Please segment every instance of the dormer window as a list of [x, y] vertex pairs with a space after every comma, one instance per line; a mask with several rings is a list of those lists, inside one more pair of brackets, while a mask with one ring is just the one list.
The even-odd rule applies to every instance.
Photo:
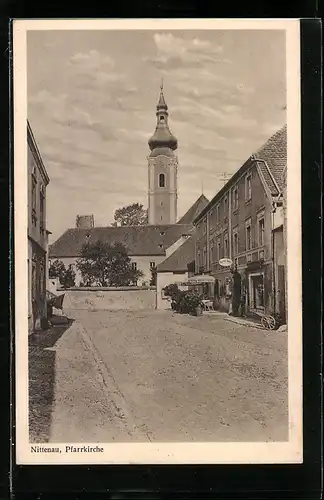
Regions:
[[162, 172], [160, 175], [159, 173], [159, 186], [160, 188], [164, 188], [165, 186], [165, 176]]

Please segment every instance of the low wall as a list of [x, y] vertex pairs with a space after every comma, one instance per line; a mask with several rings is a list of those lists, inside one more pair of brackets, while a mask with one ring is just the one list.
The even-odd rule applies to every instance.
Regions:
[[156, 291], [155, 287], [138, 287], [102, 288], [73, 288], [61, 291], [65, 294], [63, 305], [64, 310], [114, 310], [118, 309], [127, 310], [154, 309], [156, 300]]

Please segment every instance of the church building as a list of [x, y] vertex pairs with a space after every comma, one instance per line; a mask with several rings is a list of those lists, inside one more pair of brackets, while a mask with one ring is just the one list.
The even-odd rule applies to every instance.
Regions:
[[[148, 285], [152, 275], [152, 269], [156, 267], [172, 254], [194, 233], [194, 220], [210, 201], [202, 194], [182, 217], [178, 220], [177, 212], [178, 194], [178, 159], [176, 153], [178, 142], [175, 136], [171, 133], [168, 122], [169, 114], [163, 91], [163, 85], [161, 85], [159, 98], [156, 110], [157, 122], [155, 132], [148, 142], [150, 152], [148, 158], [148, 226], [95, 227], [93, 216], [78, 216], [75, 228], [67, 229], [58, 240], [51, 245], [49, 255], [52, 262], [57, 259], [61, 260], [66, 266], [72, 264], [76, 273], [76, 286], [80, 286], [82, 278], [76, 267], [76, 262], [85, 243], [100, 241], [111, 244], [122, 243], [126, 248], [134, 268], [140, 269], [143, 273], [143, 277], [139, 279], [138, 285]], [[84, 224], [88, 219], [90, 224]]]
[[157, 119], [157, 123], [155, 131], [149, 142], [151, 152], [148, 158], [148, 176], [149, 180], [148, 203], [148, 222], [153, 225], [160, 224], [175, 224], [177, 220], [177, 185], [178, 159], [175, 152], [178, 146], [177, 140], [172, 134], [169, 128], [168, 121], [168, 107], [165, 101], [163, 90], [162, 84], [156, 113]]

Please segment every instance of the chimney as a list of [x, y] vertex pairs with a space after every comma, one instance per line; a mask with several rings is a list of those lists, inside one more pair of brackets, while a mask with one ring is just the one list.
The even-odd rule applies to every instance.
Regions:
[[76, 228], [81, 229], [90, 229], [94, 228], [94, 216], [92, 215], [77, 215], [76, 220]]

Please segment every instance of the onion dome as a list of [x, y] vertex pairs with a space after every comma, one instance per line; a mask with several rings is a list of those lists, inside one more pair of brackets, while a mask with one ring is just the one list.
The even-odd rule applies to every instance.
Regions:
[[[156, 114], [157, 118], [157, 123], [155, 131], [153, 135], [150, 139], [148, 143], [150, 148], [152, 152], [151, 156], [157, 156], [158, 154], [162, 154], [169, 153], [166, 155], [172, 155], [172, 151], [177, 150], [177, 140], [172, 134], [169, 128], [168, 123], [168, 108], [164, 97], [163, 90], [163, 85], [161, 83], [159, 100], [157, 106], [157, 110]], [[156, 149], [164, 150], [164, 153], [153, 154]]]

